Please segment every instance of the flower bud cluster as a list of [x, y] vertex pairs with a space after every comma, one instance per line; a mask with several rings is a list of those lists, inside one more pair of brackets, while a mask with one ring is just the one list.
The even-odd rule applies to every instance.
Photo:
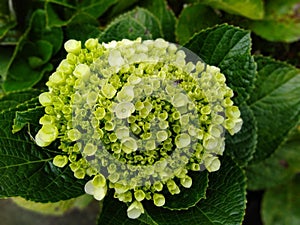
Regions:
[[222, 155], [225, 148], [224, 132], [226, 130], [232, 135], [241, 129], [242, 121], [238, 107], [232, 103], [233, 91], [225, 84], [226, 78], [217, 67], [204, 64], [199, 57], [189, 52], [189, 56], [193, 56], [193, 61], [188, 61], [186, 50], [161, 39], [143, 41], [139, 38], [133, 41], [125, 40], [99, 44], [97, 39], [88, 39], [82, 49], [81, 42], [71, 39], [64, 44], [68, 55], [60, 64], [47, 83], [50, 91], [40, 94], [39, 101], [45, 108], [45, 115], [39, 120], [42, 127], [36, 135], [36, 143], [44, 148], [59, 138], [62, 153], [54, 158], [53, 163], [60, 168], [69, 165], [76, 178], [83, 179], [86, 175], [93, 178], [85, 184], [85, 192], [92, 195], [98, 200], [102, 200], [105, 196], [108, 188], [114, 189], [116, 198], [130, 204], [127, 213], [130, 218], [138, 218], [144, 211], [142, 203], [143, 199], [152, 200], [156, 206], [163, 206], [166, 202], [163, 190], [167, 190], [172, 195], [180, 193], [182, 188], [191, 188], [193, 179], [189, 176], [189, 171], [199, 171], [206, 169], [210, 172], [217, 171], [221, 165], [217, 155]]

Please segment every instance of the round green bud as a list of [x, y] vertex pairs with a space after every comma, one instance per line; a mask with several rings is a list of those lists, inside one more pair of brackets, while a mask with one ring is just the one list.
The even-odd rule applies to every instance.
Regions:
[[117, 105], [114, 110], [115, 113], [117, 118], [120, 119], [124, 119], [129, 117], [135, 110], [134, 104], [130, 102], [122, 102], [118, 104]]
[[85, 175], [86, 174], [85, 169], [81, 168], [78, 169], [74, 171], [74, 176], [78, 179], [84, 179]]
[[36, 140], [37, 145], [41, 146], [39, 147], [44, 147], [49, 145], [57, 138], [58, 134], [58, 130], [56, 126], [52, 124], [44, 124], [41, 129], [40, 129], [36, 135], [35, 142]]
[[139, 217], [143, 212], [144, 214], [144, 209], [142, 203], [139, 202], [139, 201], [135, 201], [128, 207], [127, 212], [127, 216], [131, 219], [135, 219]]
[[52, 104], [52, 97], [51, 93], [47, 92], [43, 92], [45, 93], [41, 93], [39, 96], [39, 102], [40, 102], [42, 106], [47, 106]]
[[146, 195], [145, 194], [143, 190], [137, 190], [134, 192], [134, 196], [136, 200], [140, 202], [141, 201], [145, 198]]
[[72, 129], [68, 131], [67, 134], [68, 138], [72, 141], [76, 141], [80, 139], [81, 135], [80, 131], [76, 129]]
[[117, 91], [113, 85], [109, 84], [106, 84], [102, 87], [101, 92], [103, 95], [105, 97], [109, 99], [112, 99], [115, 95], [117, 92]]
[[68, 162], [68, 157], [65, 155], [58, 155], [54, 157], [53, 162], [54, 165], [61, 168], [65, 166]]
[[137, 145], [136, 140], [130, 137], [125, 137], [127, 138], [122, 139], [121, 144], [121, 149], [127, 154], [129, 154], [137, 150], [138, 146]]
[[97, 173], [96, 177], [95, 175], [92, 181], [93, 186], [96, 187], [104, 187], [106, 184], [106, 179], [103, 175], [99, 173], [98, 175]]
[[156, 206], [160, 207], [164, 205], [165, 203], [165, 198], [162, 194], [154, 193], [153, 196], [153, 201]]
[[77, 41], [73, 39], [69, 40], [64, 44], [64, 46], [65, 50], [69, 53], [74, 53], [72, 54], [78, 55], [80, 53], [81, 49], [81, 42], [79, 41]]
[[99, 39], [93, 39], [92, 38], [88, 39], [85, 43], [85, 46], [88, 50], [93, 51], [91, 50], [96, 50], [97, 46], [99, 45], [98, 40]]
[[192, 178], [186, 175], [185, 177], [180, 179], [180, 182], [182, 186], [186, 188], [190, 188], [192, 185]]
[[83, 153], [84, 154], [87, 156], [91, 156], [95, 154], [97, 150], [97, 146], [93, 145], [95, 144], [89, 143], [87, 144], [86, 144], [84, 148]]
[[190, 135], [189, 135], [185, 133], [177, 135], [175, 139], [175, 143], [178, 148], [183, 148], [188, 146], [191, 142], [191, 140]]

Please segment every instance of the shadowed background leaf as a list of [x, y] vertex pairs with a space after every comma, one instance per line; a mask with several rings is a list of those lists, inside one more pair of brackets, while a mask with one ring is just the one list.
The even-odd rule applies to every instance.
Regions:
[[300, 197], [299, 192], [300, 180], [300, 176], [296, 175], [293, 180], [284, 184], [270, 189], [266, 191], [263, 198], [262, 207], [262, 217], [265, 225], [287, 225], [285, 224], [292, 225], [298, 225], [300, 222]]

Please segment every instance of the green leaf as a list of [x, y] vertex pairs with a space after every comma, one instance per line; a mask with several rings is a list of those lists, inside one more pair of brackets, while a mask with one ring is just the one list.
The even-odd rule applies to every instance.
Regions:
[[35, 119], [43, 117], [44, 111], [44, 107], [40, 106], [36, 106], [38, 107], [27, 109], [29, 110], [21, 111], [17, 111], [14, 119], [14, 123], [12, 127], [12, 133], [15, 133], [21, 130], [25, 125], [30, 124], [38, 125], [38, 121]]
[[258, 140], [256, 152], [251, 163], [256, 163], [270, 156], [286, 140], [289, 133], [298, 123], [300, 119], [300, 81], [299, 70], [290, 65], [261, 56], [256, 56], [255, 60], [258, 66], [258, 71], [257, 78], [255, 82], [255, 87], [248, 102], [257, 120], [258, 134]]
[[265, 225], [296, 225], [300, 224], [300, 197], [299, 192], [300, 180], [300, 176], [296, 175], [294, 179], [288, 183], [268, 190], [265, 192], [262, 203], [262, 218]]
[[66, 27], [65, 31], [65, 38], [66, 40], [71, 39], [80, 40], [83, 44], [87, 39], [92, 38], [97, 38], [101, 33], [101, 32], [98, 26], [99, 26], [98, 21], [94, 18], [86, 14], [77, 14], [72, 20]]
[[14, 49], [10, 46], [0, 46], [0, 77], [4, 80], [6, 78], [7, 74], [7, 72], [9, 68], [14, 51]]
[[272, 156], [261, 162], [248, 166], [246, 172], [248, 180], [248, 188], [251, 190], [258, 190], [270, 188], [280, 184], [283, 184], [289, 181], [295, 174], [300, 172], [300, 136], [298, 139], [289, 141], [278, 149]]
[[31, 22], [29, 26], [29, 32], [28, 36], [30, 40], [31, 41], [35, 42], [41, 40], [47, 41], [49, 44], [50, 42], [53, 47], [53, 55], [57, 53], [60, 49], [62, 45], [63, 39], [63, 33], [61, 28], [57, 27], [48, 27], [46, 23], [46, 12], [43, 10], [35, 10], [32, 16]]
[[[16, 102], [14, 106], [11, 107], [16, 107], [17, 105], [22, 103], [26, 101], [27, 100], [31, 99], [38, 96], [41, 92], [41, 90], [34, 89], [30, 89], [28, 90], [16, 91], [8, 93], [7, 94], [0, 98], [0, 102], [8, 101], [12, 101]], [[0, 112], [9, 108], [10, 107], [1, 108], [0, 106]]]
[[264, 38], [269, 41], [293, 42], [300, 39], [300, 32], [299, 9], [298, 11], [299, 4], [299, 0], [288, 0], [284, 1], [278, 0], [273, 0], [271, 1], [267, 1], [265, 6], [266, 14], [265, 18], [261, 21], [250, 21], [250, 28], [258, 35]]
[[229, 13], [240, 15], [251, 19], [262, 19], [264, 15], [264, 2], [261, 0], [250, 0], [246, 1], [232, 0], [192, 0], [192, 2], [200, 2], [204, 4], [206, 4], [215, 8], [223, 10]]
[[162, 29], [164, 39], [170, 42], [175, 42], [175, 36], [174, 29], [175, 31], [176, 18], [172, 10], [169, 8], [166, 0], [145, 0], [147, 1], [142, 1], [142, 6], [146, 8], [156, 16], [160, 22]]
[[201, 30], [215, 25], [221, 22], [219, 17], [213, 9], [209, 7], [202, 4], [194, 4], [192, 5], [187, 5], [187, 6], [183, 8], [179, 17], [175, 33], [176, 33], [176, 37], [179, 43], [182, 44], [186, 43], [195, 33], [201, 31]]
[[91, 0], [75, 1], [67, 3], [62, 0], [50, 0], [45, 3], [46, 16], [47, 20], [47, 25], [50, 27], [59, 27], [68, 25], [76, 20], [81, 17], [80, 22], [88, 24], [85, 18], [89, 18], [89, 20], [93, 19], [95, 20], [99, 17], [103, 15], [110, 7], [118, 2], [118, 0], [101, 0], [103, 1]]
[[284, 1], [278, 0], [273, 0], [271, 1], [267, 1], [265, 7], [266, 14], [265, 18], [270, 19], [276, 19], [274, 20], [285, 19], [294, 18], [296, 19], [298, 11], [297, 12], [299, 5], [299, 1], [297, 0], [288, 0]]
[[102, 211], [97, 222], [97, 225], [117, 225], [115, 224], [122, 225], [146, 225], [147, 223], [142, 222], [138, 220], [130, 219], [128, 217], [126, 212], [128, 207], [127, 205], [114, 198], [112, 192], [106, 196], [104, 200], [103, 205]]
[[51, 71], [53, 68], [51, 64], [47, 63], [45, 66], [41, 67], [41, 70], [37, 70], [31, 67], [33, 66], [42, 64], [41, 60], [38, 59], [40, 58], [34, 58], [30, 61], [23, 58], [22, 57], [18, 57], [13, 63], [8, 73], [8, 75], [3, 85], [3, 87], [6, 92], [10, 91], [26, 89], [32, 87], [38, 82], [39, 82], [45, 73]]
[[51, 59], [53, 47], [52, 44], [47, 41], [43, 40], [38, 40], [37, 42], [33, 43], [26, 43], [24, 47], [22, 52], [24, 52], [22, 57], [24, 57], [28, 56], [28, 62], [30, 67], [34, 69], [35, 69], [43, 65], [49, 61]]
[[258, 35], [265, 39], [269, 41], [284, 42], [294, 42], [300, 39], [300, 22], [294, 21], [293, 20], [287, 21], [265, 20], [261, 21], [254, 21], [250, 23], [250, 29]]
[[226, 148], [225, 153], [230, 156], [241, 166], [246, 166], [248, 162], [252, 159], [255, 152], [257, 141], [257, 127], [256, 120], [252, 111], [248, 105], [242, 103], [239, 107], [241, 113], [241, 117], [243, 120], [243, 125], [241, 130], [236, 134], [232, 136], [228, 133], [226, 133], [225, 142], [225, 146]]
[[193, 181], [192, 187], [188, 188], [181, 188], [181, 192], [179, 194], [173, 195], [171, 195], [167, 190], [164, 194], [166, 201], [165, 205], [163, 207], [168, 209], [175, 210], [180, 210], [187, 209], [196, 205], [201, 199], [205, 198], [206, 191], [208, 186], [208, 173], [207, 171], [204, 171], [200, 172], [193, 172], [189, 174]]
[[5, 101], [0, 101], [0, 112], [7, 109], [8, 108], [12, 108], [16, 106], [17, 105], [19, 104], [15, 101], [13, 100], [7, 100]]
[[6, 1], [2, 0], [0, 3], [0, 39], [1, 39], [5, 36], [8, 31], [16, 25], [15, 17], [13, 9], [9, 7], [9, 2], [5, 0]]
[[173, 211], [159, 207], [154, 207], [152, 203], [146, 201], [145, 210], [148, 215], [148, 219], [151, 218], [150, 222], [153, 224], [179, 225], [202, 224], [208, 225], [223, 224], [241, 224], [243, 218], [246, 205], [246, 180], [243, 171], [228, 157], [224, 157], [222, 161], [222, 165], [219, 171], [215, 172], [209, 174], [209, 186], [206, 195], [206, 199], [200, 201], [196, 206], [191, 208], [188, 210]]
[[108, 21], [115, 17], [123, 12], [124, 12], [136, 3], [140, 1], [141, 0], [118, 0], [118, 3], [112, 7], [110, 11], [109, 10], [108, 14], [106, 18], [106, 21]]
[[10, 46], [0, 46], [0, 51], [1, 49], [0, 56], [0, 70], [1, 74], [0, 74], [2, 79], [1, 83], [2, 83], [6, 80], [8, 73], [10, 67], [21, 48], [22, 48], [24, 40], [25, 40], [27, 35], [26, 33], [22, 36], [21, 36], [19, 40], [14, 49]]
[[39, 104], [37, 100], [37, 96], [41, 93], [41, 91], [36, 89], [31, 89], [27, 90], [17, 91], [7, 93], [3, 96], [0, 99], [0, 113], [3, 113], [8, 110], [15, 108], [15, 110], [24, 110], [35, 107]]
[[[187, 209], [196, 205], [201, 199], [205, 198], [205, 195], [208, 184], [208, 171], [203, 171], [201, 172], [194, 172], [189, 174], [193, 180], [193, 184], [191, 188], [182, 188], [180, 194], [172, 196], [167, 191], [163, 193], [166, 200], [166, 204], [162, 207], [173, 210], [178, 210]], [[111, 218], [112, 215], [116, 215], [114, 220], [107, 224], [144, 224], [143, 221], [147, 224], [158, 224], [152, 221], [151, 216], [146, 214], [141, 216], [139, 219], [142, 222], [138, 222], [138, 220], [132, 220], [127, 217], [126, 211], [128, 207], [127, 205], [117, 200], [111, 198], [111, 196], [107, 196], [104, 202], [103, 210], [98, 222], [98, 224], [105, 224], [108, 222], [108, 218]], [[118, 207], [118, 211], [114, 210]]]
[[7, 66], [6, 75], [4, 79], [3, 89], [6, 91], [19, 90], [29, 88], [36, 84], [43, 76], [47, 72], [52, 70], [52, 65], [48, 63], [52, 55], [56, 53], [60, 48], [62, 44], [62, 32], [60, 28], [47, 29], [45, 26], [45, 12], [42, 10], [36, 10], [33, 14], [28, 28], [25, 32], [14, 52], [10, 61]]
[[36, 132], [38, 127], [31, 125], [31, 131], [22, 130], [14, 135], [11, 131], [14, 119], [17, 111], [23, 111], [31, 107], [36, 107], [38, 101], [36, 91], [28, 90], [9, 94], [2, 98], [1, 102], [13, 101], [21, 103], [12, 108], [7, 108], [0, 112], [0, 193], [0, 198], [6, 197], [19, 196], [33, 201], [42, 202], [52, 202], [69, 199], [84, 194], [83, 186], [86, 181], [74, 178], [73, 174], [68, 167], [61, 169], [56, 167], [51, 163], [55, 155], [52, 150], [38, 147], [31, 138], [29, 132]]
[[23, 35], [19, 38], [14, 49], [10, 46], [0, 46], [0, 74], [2, 78], [1, 84], [2, 83], [6, 80], [8, 73], [9, 69], [11, 65], [15, 59], [19, 51], [21, 51], [22, 48], [27, 37], [28, 33], [30, 29], [27, 29]]
[[77, 7], [78, 7], [78, 11], [80, 11], [88, 14], [91, 15], [96, 18], [97, 18], [104, 14], [103, 13], [107, 11], [110, 7], [118, 2], [118, 0], [100, 0], [102, 1], [94, 0], [84, 0], [79, 3]]
[[50, 2], [52, 1], [48, 1], [45, 3], [46, 21], [47, 27], [61, 27], [66, 25], [72, 21], [72, 17], [76, 12], [76, 7], [72, 5], [66, 3], [62, 1], [56, 1]]
[[50, 29], [45, 27], [45, 12], [42, 10], [36, 10], [32, 15], [29, 25], [24, 34], [20, 39], [9, 62], [6, 62], [6, 72], [3, 76], [4, 81], [3, 86], [4, 91], [19, 90], [29, 88], [36, 84], [43, 76], [47, 72], [52, 70], [52, 65], [48, 63], [52, 55], [56, 53], [61, 48], [62, 42], [62, 32], [60, 28], [56, 28]]
[[99, 37], [100, 41], [107, 42], [114, 40], [118, 41], [124, 38], [131, 39], [135, 39], [141, 37], [144, 39], [155, 39], [159, 37], [162, 37], [162, 33], [161, 29], [160, 24], [157, 18], [151, 13], [147, 9], [137, 8], [127, 13], [122, 15], [113, 21], [104, 31]]
[[1, 21], [1, 14], [0, 16], [0, 39], [4, 38], [5, 36], [8, 32], [10, 30], [14, 27], [16, 26], [16, 22], [14, 21]]
[[151, 201], [144, 201], [143, 203], [145, 207], [145, 214], [143, 214], [136, 220], [129, 219], [126, 213], [127, 205], [113, 198], [113, 193], [111, 192], [105, 199], [103, 205], [103, 209], [98, 221], [98, 225], [106, 224], [111, 225], [119, 224], [122, 225], [142, 225], [146, 224], [157, 225], [173, 225], [208, 224], [240, 224], [243, 218], [244, 212], [246, 205], [246, 180], [243, 171], [228, 157], [224, 157], [222, 161], [222, 165], [219, 171], [209, 174], [209, 185], [207, 192], [206, 199], [201, 200], [197, 205], [186, 210], [171, 210], [154, 206]]
[[192, 37], [184, 46], [194, 52], [208, 64], [216, 66], [220, 68], [222, 73], [225, 74], [227, 81], [226, 83], [232, 88], [235, 93], [234, 101], [238, 105], [245, 101], [248, 97], [253, 88], [253, 84], [256, 72], [256, 65], [252, 56], [251, 55], [251, 43], [250, 32], [231, 26], [225, 24], [209, 29], [200, 32]]
[[[162, 207], [174, 210], [188, 209], [189, 208], [196, 205], [202, 198], [205, 198], [205, 194], [208, 183], [208, 174], [206, 170], [201, 172], [193, 172], [192, 174], [188, 174], [193, 178], [193, 183], [192, 187], [188, 189], [182, 187], [180, 194], [172, 196], [166, 192], [167, 193], [163, 193], [166, 199], [166, 204]], [[127, 205], [115, 199], [111, 199], [111, 194], [105, 198], [102, 214], [99, 219], [98, 224], [106, 224], [111, 216], [115, 214], [115, 220], [109, 221], [109, 224], [144, 224], [143, 221], [147, 224], [157, 224], [146, 214], [141, 216], [139, 219], [142, 222], [138, 222], [138, 220], [132, 220], [127, 217], [126, 211], [128, 207]], [[114, 210], [118, 207], [118, 211]]]

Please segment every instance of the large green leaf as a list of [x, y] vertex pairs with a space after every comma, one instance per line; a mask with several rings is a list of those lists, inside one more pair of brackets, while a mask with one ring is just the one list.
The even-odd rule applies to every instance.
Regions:
[[[166, 192], [163, 193], [166, 199], [166, 203], [163, 207], [168, 209], [175, 210], [185, 210], [196, 205], [201, 199], [205, 198], [205, 194], [207, 189], [208, 183], [208, 174], [206, 170], [202, 172], [194, 172], [189, 175], [193, 178], [193, 183], [192, 187], [188, 189], [182, 188], [180, 194], [176, 195], [171, 195]], [[141, 216], [140, 221], [128, 219], [126, 212], [128, 206], [126, 204], [122, 203], [117, 200], [112, 199], [112, 194], [107, 196], [104, 202], [103, 206], [103, 210], [99, 219], [98, 224], [126, 224], [130, 225], [141, 224], [141, 225], [145, 223], [148, 224], [159, 224], [151, 220], [151, 215], [145, 214]], [[111, 216], [115, 215], [113, 219]], [[118, 211], [115, 210], [117, 207]]]
[[263, 198], [262, 207], [262, 218], [265, 225], [296, 225], [300, 224], [300, 197], [299, 193], [300, 181], [300, 177], [298, 174], [293, 180], [280, 186], [267, 190]]
[[252, 19], [262, 19], [264, 15], [264, 1], [260, 0], [250, 0], [246, 1], [234, 0], [190, 0], [190, 2], [200, 2], [204, 4], [206, 4], [215, 8], [223, 10], [229, 13], [240, 15]]
[[[163, 193], [166, 199], [166, 203], [163, 207], [168, 209], [175, 210], [185, 210], [196, 205], [201, 199], [205, 198], [205, 196], [208, 184], [208, 174], [207, 170], [202, 172], [194, 172], [189, 174], [193, 180], [193, 184], [191, 188], [185, 189], [187, 188], [182, 188], [180, 194], [176, 195], [171, 195], [167, 193], [167, 191]], [[143, 222], [146, 222], [146, 224], [158, 224], [152, 220], [150, 215], [146, 214], [141, 216], [140, 221], [128, 219], [126, 212], [128, 206], [127, 205], [116, 200], [111, 199], [111, 195], [109, 195], [104, 202], [103, 209], [102, 213], [99, 219], [98, 224], [144, 224]], [[111, 215], [116, 215], [112, 220]], [[118, 207], [118, 211], [114, 210]]]
[[170, 42], [175, 42], [175, 31], [174, 33], [175, 28], [176, 18], [172, 10], [168, 7], [167, 2], [166, 0], [146, 0], [142, 1], [142, 6], [146, 8], [156, 16], [159, 20], [161, 25], [164, 38], [166, 40]]
[[108, 196], [106, 198], [103, 205], [103, 209], [98, 222], [99, 225], [105, 224], [136, 225], [140, 224], [163, 225], [180, 225], [201, 224], [205, 225], [226, 224], [240, 224], [243, 218], [244, 212], [246, 205], [246, 181], [243, 171], [228, 157], [224, 157], [222, 161], [222, 166], [220, 170], [209, 175], [209, 186], [207, 192], [206, 199], [200, 201], [197, 205], [186, 210], [176, 211], [154, 206], [151, 201], [144, 202], [145, 208], [145, 213], [137, 220], [132, 220], [127, 218], [126, 211], [128, 206], [126, 204], [119, 202], [112, 197], [112, 193]]
[[300, 118], [300, 71], [290, 65], [260, 56], [256, 56], [255, 60], [258, 66], [258, 73], [254, 89], [248, 102], [257, 120], [258, 134], [258, 140], [256, 152], [251, 163], [256, 163], [270, 156], [287, 138], [287, 136], [292, 129], [297, 125]]
[[[31, 126], [31, 131], [24, 129], [15, 134], [12, 134], [12, 127], [16, 112], [26, 110], [31, 107], [36, 107], [38, 103], [36, 91], [28, 90], [9, 94], [1, 99], [1, 102], [8, 102], [12, 103], [14, 99], [15, 104], [9, 104], [9, 106], [16, 105], [12, 108], [6, 108], [0, 112], [0, 193], [0, 197], [5, 197], [18, 196], [35, 201], [42, 202], [57, 201], [69, 199], [83, 194], [83, 186], [86, 180], [81, 180], [75, 179], [71, 171], [68, 167], [61, 169], [56, 167], [51, 163], [55, 155], [51, 149], [42, 149], [35, 144], [29, 132], [35, 132], [38, 127]], [[33, 120], [39, 118], [31, 118]]]
[[[224, 157], [222, 161], [222, 165], [219, 171], [209, 174], [209, 186], [206, 195], [206, 199], [200, 201], [196, 206], [189, 209], [190, 210], [173, 211], [159, 207], [155, 207], [150, 202], [146, 202], [145, 207], [149, 224], [170, 225], [180, 225], [201, 224], [205, 225], [238, 224], [242, 222], [246, 205], [246, 180], [243, 171], [228, 157]], [[145, 221], [145, 216], [141, 218]]]
[[248, 188], [252, 190], [257, 190], [266, 189], [281, 184], [288, 182], [295, 174], [300, 172], [300, 135], [298, 134], [297, 138], [290, 140], [285, 144], [278, 149], [272, 156], [263, 161], [253, 165], [247, 167], [246, 173], [248, 180]]
[[186, 43], [195, 33], [207, 28], [215, 25], [219, 23], [220, 22], [220, 18], [219, 17], [213, 9], [209, 7], [202, 4], [194, 4], [192, 5], [188, 5], [184, 7], [178, 19], [178, 21], [176, 29], [176, 37], [179, 43], [182, 44]]
[[236, 104], [240, 104], [248, 98], [249, 94], [252, 90], [256, 71], [256, 65], [250, 51], [251, 51], [251, 43], [250, 32], [231, 26], [225, 24], [209, 29], [200, 32], [192, 37], [184, 46], [200, 56], [207, 64], [216, 66], [220, 68], [221, 72], [225, 74], [227, 81], [226, 83], [234, 90], [235, 94], [234, 100]]
[[107, 42], [114, 40], [122, 40], [123, 38], [132, 39], [136, 39], [137, 37], [141, 37], [144, 39], [154, 39], [160, 37], [162, 37], [162, 33], [160, 24], [158, 20], [152, 13], [145, 9], [141, 8], [137, 8], [127, 13], [122, 15], [113, 21], [99, 37], [100, 41]]
[[193, 172], [189, 174], [193, 181], [192, 187], [188, 188], [181, 188], [181, 192], [180, 193], [176, 195], [171, 195], [167, 190], [164, 194], [166, 201], [165, 205], [163, 207], [168, 209], [175, 210], [185, 210], [196, 205], [200, 200], [206, 197], [206, 192], [208, 185], [208, 173], [207, 171], [204, 171], [200, 172]]
[[226, 145], [225, 143], [226, 148], [225, 153], [230, 156], [241, 166], [245, 166], [253, 157], [256, 148], [257, 140], [257, 127], [256, 120], [254, 116], [252, 111], [248, 105], [242, 104], [239, 108], [241, 112], [241, 117], [243, 120], [243, 124], [242, 128], [238, 133], [232, 136], [227, 132], [225, 137]]

